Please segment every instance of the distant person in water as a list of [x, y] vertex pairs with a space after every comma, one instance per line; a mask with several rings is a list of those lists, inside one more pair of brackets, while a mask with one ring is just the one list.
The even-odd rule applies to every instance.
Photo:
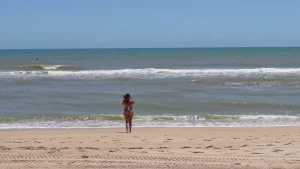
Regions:
[[[128, 134], [128, 128], [130, 133], [131, 132], [132, 126], [132, 121], [134, 114], [133, 104], [135, 103], [135, 102], [131, 97], [129, 93], [128, 93], [124, 95], [123, 96], [123, 100], [122, 105], [126, 106], [124, 108], [124, 115], [126, 123], [126, 131]], [[129, 127], [128, 125], [129, 123]]]
[[37, 60], [39, 60], [38, 56], [36, 59]]

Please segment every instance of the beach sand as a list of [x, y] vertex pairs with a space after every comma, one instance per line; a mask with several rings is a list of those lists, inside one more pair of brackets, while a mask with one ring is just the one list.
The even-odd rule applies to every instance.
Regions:
[[81, 169], [96, 168], [111, 168], [134, 169], [139, 168], [156, 169], [167, 168], [190, 169], [196, 168], [211, 169], [250, 169], [254, 168], [271, 169], [300, 169], [300, 127], [253, 127], [249, 128], [134, 128], [132, 133], [125, 133], [123, 128], [111, 129], [59, 129], [11, 130], [0, 130], [0, 168], [11, 169], [43, 168], [56, 169], [83, 168]]

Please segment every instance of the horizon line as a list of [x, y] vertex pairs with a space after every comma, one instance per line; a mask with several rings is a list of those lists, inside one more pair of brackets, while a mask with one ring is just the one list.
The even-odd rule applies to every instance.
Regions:
[[233, 47], [229, 47], [223, 46], [225, 47], [108, 47], [104, 48], [98, 47], [84, 48], [86, 47], [78, 48], [41, 48], [0, 48], [0, 50], [66, 50], [87, 49], [197, 49], [214, 48], [299, 48], [300, 46], [243, 46], [245, 47], [239, 46]]

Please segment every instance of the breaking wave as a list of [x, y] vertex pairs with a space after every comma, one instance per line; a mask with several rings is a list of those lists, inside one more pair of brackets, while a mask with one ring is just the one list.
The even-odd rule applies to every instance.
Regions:
[[[138, 115], [134, 117], [134, 126], [137, 127], [237, 127], [270, 126], [289, 126], [300, 125], [300, 116], [298, 115], [293, 116], [285, 115], [225, 115], [204, 114], [200, 115]], [[29, 128], [107, 128], [124, 127], [124, 117], [121, 115], [114, 115], [110, 114], [102, 115], [71, 115], [49, 114], [41, 114], [39, 115], [35, 115], [31, 117], [0, 117], [0, 129], [9, 129], [18, 128], [22, 129]]]
[[[280, 78], [284, 76], [300, 76], [300, 68], [266, 68], [244, 69], [157, 69], [153, 68], [137, 69], [131, 69], [109, 70], [94, 70], [74, 71], [70, 71], [67, 69], [80, 69], [76, 67], [61, 65], [52, 65], [48, 67], [39, 65], [37, 66], [30, 66], [24, 69], [36, 69], [31, 71], [30, 70], [22, 71], [0, 71], [0, 77], [35, 77], [37, 76], [57, 78], [74, 78], [78, 79], [87, 78], [122, 78], [145, 79], [165, 78], [188, 77], [200, 77], [221, 76], [230, 77], [245, 76], [242, 78], [255, 77], [261, 77], [260, 81], [264, 80], [269, 81], [274, 81], [274, 79], [270, 79], [264, 76], [279, 76]], [[64, 71], [50, 71], [52, 70], [66, 70]]]
[[22, 66], [18, 67], [22, 70], [27, 71], [31, 71], [48, 70], [55, 70], [59, 71], [58, 70], [62, 71], [73, 70], [83, 70], [83, 68], [79, 66], [75, 66], [63, 65], [28, 65], [26, 66]]

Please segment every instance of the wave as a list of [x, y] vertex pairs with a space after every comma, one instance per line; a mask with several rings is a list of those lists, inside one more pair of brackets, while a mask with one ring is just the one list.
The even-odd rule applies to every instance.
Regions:
[[[300, 116], [298, 115], [291, 116], [285, 115], [225, 115], [204, 114], [200, 115], [138, 115], [134, 117], [134, 127], [238, 127], [267, 126], [300, 126]], [[66, 115], [52, 114], [46, 115], [38, 115], [31, 117], [0, 117], [0, 129], [9, 129], [44, 128], [109, 128], [124, 127], [124, 117], [120, 115], [114, 115], [110, 114], [104, 115]]]
[[52, 71], [55, 70], [65, 71], [70, 70], [83, 70], [83, 68], [79, 66], [75, 66], [63, 65], [29, 65], [25, 66], [20, 66], [19, 68], [22, 70], [29, 71], [31, 71], [48, 70]]
[[239, 76], [223, 79], [225, 80], [219, 81], [211, 80], [209, 81], [205, 79], [194, 79], [190, 80], [191, 83], [202, 84], [212, 84], [210, 83], [217, 84], [224, 84], [237, 83], [241, 82], [244, 84], [251, 84], [268, 83], [278, 82], [277, 83], [296, 81], [298, 80], [297, 77], [293, 76], [283, 76], [285, 77], [279, 76], [266, 75], [262, 75], [258, 77], [255, 77]]
[[271, 81], [275, 79], [269, 79], [265, 76], [300, 76], [300, 68], [266, 68], [244, 69], [157, 69], [153, 68], [137, 69], [131, 69], [109, 70], [95, 70], [73, 71], [48, 71], [52, 69], [58, 70], [63, 69], [73, 68], [69, 66], [58, 66], [60, 65], [45, 67], [40, 66], [33, 66], [33, 67], [43, 69], [39, 71], [0, 71], [0, 77], [30, 77], [43, 76], [57, 78], [74, 78], [78, 79], [87, 78], [103, 78], [107, 79], [118, 78], [141, 79], [162, 79], [166, 78], [189, 77], [210, 77], [215, 76], [228, 77], [232, 77], [245, 76], [241, 78], [258, 77], [262, 76], [262, 80]]
[[261, 109], [285, 109], [292, 110], [292, 109], [296, 110], [300, 109], [300, 104], [294, 104], [280, 103], [276, 103], [258, 102], [205, 102], [201, 104], [198, 104], [203, 106], [208, 105], [212, 105], [215, 107], [229, 107], [242, 108], [242, 109], [246, 108], [250, 108], [255, 107], [256, 109], [260, 108]]
[[[164, 115], [138, 115], [134, 116], [134, 120], [141, 121], [181, 121], [181, 120], [185, 121], [194, 120], [198, 121], [213, 120], [278, 120], [283, 119], [300, 120], [300, 115], [223, 115], [211, 114], [189, 115], [176, 115], [166, 114]], [[51, 121], [55, 120], [62, 121], [88, 121], [92, 120], [101, 121], [123, 121], [124, 119], [123, 115], [105, 114], [99, 115], [95, 115], [91, 114], [87, 115], [55, 114], [35, 114], [37, 115], [32, 115], [25, 117], [0, 117], [0, 123], [13, 122], [24, 120], [45, 121]]]

